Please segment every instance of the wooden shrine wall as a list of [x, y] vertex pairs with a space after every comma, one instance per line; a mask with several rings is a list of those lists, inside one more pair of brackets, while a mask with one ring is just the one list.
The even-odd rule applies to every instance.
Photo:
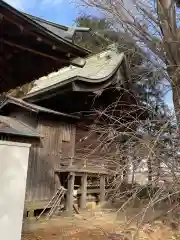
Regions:
[[109, 143], [98, 134], [97, 133], [90, 130], [84, 128], [76, 127], [76, 131], [75, 152], [75, 157], [76, 165], [81, 166], [84, 164], [88, 167], [94, 167], [92, 168], [98, 167], [103, 168], [101, 167], [110, 168], [114, 168], [116, 164], [115, 165], [115, 161], [113, 161], [114, 156], [116, 155], [115, 152], [116, 150], [114, 146], [113, 147], [109, 145]]
[[26, 192], [26, 201], [36, 201], [47, 200], [51, 199], [58, 186], [59, 182], [55, 173], [55, 170], [60, 168], [63, 164], [68, 164], [69, 158], [74, 157], [75, 133], [75, 125], [69, 123], [53, 121], [39, 119], [37, 128], [39, 132], [43, 137], [41, 141], [41, 146], [32, 147], [30, 151], [28, 172]]

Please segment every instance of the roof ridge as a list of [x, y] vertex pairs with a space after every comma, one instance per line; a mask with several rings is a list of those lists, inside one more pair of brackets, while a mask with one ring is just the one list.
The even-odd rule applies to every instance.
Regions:
[[68, 31], [69, 27], [64, 25], [59, 24], [52, 21], [47, 20], [43, 18], [39, 17], [29, 14], [22, 12], [22, 14], [35, 20], [37, 20], [41, 21], [45, 23], [47, 23], [53, 26], [55, 26], [64, 30]]
[[90, 31], [90, 28], [84, 27], [78, 27], [68, 26], [62, 25], [58, 23], [44, 19], [43, 18], [32, 15], [30, 14], [24, 13], [22, 14], [26, 16], [34, 21], [38, 21], [52, 26], [65, 31], [68, 33], [70, 33], [72, 30], [74, 33], [78, 31], [81, 32], [85, 32], [83, 31], [87, 32]]
[[28, 14], [23, 13], [12, 6], [6, 2], [0, 0], [0, 5], [1, 5], [9, 10], [15, 14], [19, 17], [23, 18], [24, 20], [29, 21], [29, 23], [36, 27], [42, 32], [47, 34], [57, 40], [61, 40], [61, 41], [69, 46], [70, 46], [77, 50], [81, 51], [82, 54], [82, 51], [84, 55], [86, 55], [90, 53], [90, 51], [71, 42], [68, 39], [58, 35], [53, 32], [40, 24], [34, 20], [29, 16], [31, 16], [30, 13], [28, 18]]
[[[72, 65], [68, 66], [67, 66], [60, 69], [56, 71], [52, 72], [45, 76], [43, 76], [35, 80], [35, 82], [37, 81], [40, 80], [44, 80], [48, 78], [48, 77], [50, 78], [54, 76], [54, 75], [58, 75], [59, 73], [63, 73], [65, 69], [69, 70], [78, 69], [79, 67]], [[105, 50], [101, 52], [97, 53], [93, 55], [87, 56], [89, 57], [84, 58], [86, 62], [85, 66], [83, 67], [85, 67], [87, 63], [87, 59], [88, 60], [92, 58], [98, 57], [104, 53], [109, 53], [107, 52], [111, 53], [110, 52], [112, 53], [116, 51], [112, 49], [108, 49], [106, 50]], [[119, 54], [119, 55], [124, 53], [122, 52], [120, 53]], [[36, 84], [36, 83], [33, 83], [35, 84]]]
[[[116, 51], [108, 47], [112, 46], [112, 44], [111, 44], [109, 45], [108, 45], [107, 49], [95, 54], [90, 55], [85, 58], [85, 60], [86, 60], [92, 57], [95, 57], [106, 52], [114, 52]], [[122, 52], [118, 54], [124, 53]], [[116, 50], [117, 50], [117, 49], [116, 48]]]

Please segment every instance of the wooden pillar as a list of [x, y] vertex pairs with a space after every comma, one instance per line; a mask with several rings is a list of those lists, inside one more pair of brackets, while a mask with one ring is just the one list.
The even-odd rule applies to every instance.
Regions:
[[72, 167], [73, 163], [73, 157], [70, 157], [68, 167]]
[[54, 191], [55, 193], [60, 186], [61, 186], [60, 177], [60, 173], [55, 173], [54, 177], [55, 179], [55, 187]]
[[29, 210], [28, 213], [28, 218], [34, 218], [35, 216], [34, 210]]
[[104, 203], [105, 199], [105, 175], [101, 175], [100, 178], [100, 204]]
[[73, 211], [73, 197], [74, 185], [75, 177], [75, 173], [71, 173], [73, 172], [69, 173], [68, 180], [68, 184], [67, 195], [66, 210], [68, 213], [68, 215], [72, 215]]
[[80, 209], [85, 209], [86, 207], [87, 190], [87, 173], [83, 173], [82, 177], [81, 178], [81, 190], [80, 205]]

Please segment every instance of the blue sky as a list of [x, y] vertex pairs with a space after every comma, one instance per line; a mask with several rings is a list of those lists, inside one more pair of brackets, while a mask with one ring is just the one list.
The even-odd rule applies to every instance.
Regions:
[[[70, 26], [74, 24], [74, 19], [82, 13], [86, 12], [87, 13], [95, 13], [95, 10], [86, 9], [78, 6], [75, 2], [76, 1], [77, 2], [78, 0], [4, 0], [8, 3], [19, 10], [45, 19], [51, 21], [64, 25]], [[170, 107], [173, 107], [172, 98], [172, 94], [170, 90], [166, 95], [165, 98], [166, 101]]]
[[173, 108], [172, 94], [172, 91], [170, 91], [166, 94], [165, 99], [166, 103], [170, 106], [169, 107]]
[[86, 9], [82, 7], [78, 7], [77, 2], [75, 5], [75, 0], [3, 0], [19, 10], [23, 11], [30, 14], [43, 18], [47, 20], [55, 22], [63, 25], [73, 25], [74, 23], [75, 18], [83, 12], [87, 12], [87, 9]]

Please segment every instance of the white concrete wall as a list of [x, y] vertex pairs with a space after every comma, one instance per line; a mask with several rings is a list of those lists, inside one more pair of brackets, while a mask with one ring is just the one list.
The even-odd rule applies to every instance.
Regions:
[[0, 239], [7, 240], [20, 240], [21, 238], [22, 225], [24, 205], [26, 185], [27, 172], [28, 164], [29, 152], [30, 144], [26, 144], [16, 143], [4, 141], [0, 141]]

